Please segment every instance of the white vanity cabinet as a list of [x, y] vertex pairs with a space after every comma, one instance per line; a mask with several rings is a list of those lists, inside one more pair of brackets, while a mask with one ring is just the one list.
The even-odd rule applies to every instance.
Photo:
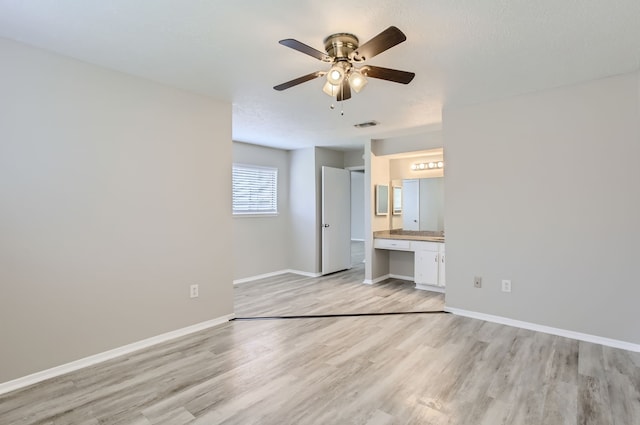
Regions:
[[[444, 286], [444, 263], [441, 267], [441, 258], [444, 259], [444, 253], [442, 249], [445, 244], [430, 242], [412, 242], [412, 248], [415, 253], [414, 262], [414, 277], [416, 285]], [[439, 280], [442, 274], [442, 282]]]
[[445, 278], [445, 245], [441, 243], [439, 254], [438, 278], [438, 286], [444, 287], [446, 279]]
[[379, 249], [407, 251], [414, 251], [414, 279], [417, 289], [438, 290], [435, 288], [444, 288], [445, 284], [445, 244], [440, 242], [419, 241], [409, 240], [375, 238], [374, 241], [374, 248]]
[[412, 251], [411, 246], [412, 242], [408, 240], [394, 239], [380, 239], [376, 238], [374, 241], [374, 248], [379, 249], [395, 250], [408, 251]]

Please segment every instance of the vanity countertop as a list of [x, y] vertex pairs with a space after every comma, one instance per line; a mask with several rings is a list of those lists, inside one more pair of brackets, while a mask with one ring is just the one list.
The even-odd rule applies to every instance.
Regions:
[[431, 231], [415, 231], [395, 229], [394, 230], [374, 231], [374, 238], [383, 239], [391, 239], [408, 240], [423, 241], [444, 243], [444, 236], [443, 232]]

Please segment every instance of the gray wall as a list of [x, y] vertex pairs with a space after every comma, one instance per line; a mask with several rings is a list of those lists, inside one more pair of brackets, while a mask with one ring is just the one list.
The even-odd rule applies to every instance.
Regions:
[[384, 216], [377, 216], [375, 213], [375, 189], [378, 184], [388, 185], [390, 182], [389, 165], [390, 161], [387, 157], [377, 155], [377, 148], [381, 142], [379, 141], [370, 141], [365, 144], [365, 242], [365, 282], [371, 283], [377, 279], [389, 274], [389, 252], [386, 250], [377, 250], [373, 248], [373, 233], [377, 231], [386, 230], [390, 230], [390, 219], [388, 215]]
[[344, 152], [344, 168], [349, 168], [362, 167], [364, 170], [364, 148], [356, 150]]
[[389, 251], [389, 273], [395, 276], [399, 276], [408, 277], [413, 280], [415, 272], [414, 267], [414, 258], [415, 256], [414, 252], [400, 251]]
[[290, 227], [289, 210], [289, 175], [288, 152], [284, 150], [268, 148], [244, 143], [233, 142], [233, 162], [239, 163], [273, 167], [278, 168], [278, 216], [234, 216], [234, 279], [241, 279], [282, 270], [289, 269], [289, 231]]
[[364, 172], [353, 171], [351, 174], [351, 240], [364, 240], [364, 216], [365, 212], [364, 207]]
[[371, 148], [377, 156], [382, 156], [410, 152], [420, 151], [439, 148], [443, 148], [443, 134], [441, 130], [438, 126], [434, 126], [433, 131], [427, 131], [417, 134], [408, 135], [375, 140], [371, 141]]
[[[0, 302], [0, 383], [186, 326], [232, 313], [231, 156], [231, 105], [223, 103], [0, 39]], [[200, 284], [200, 298], [189, 299], [189, 284]]]
[[290, 201], [290, 268], [294, 270], [314, 273], [316, 269], [315, 265], [317, 240], [316, 227], [316, 217], [315, 148], [310, 148], [294, 150], [289, 152], [290, 187], [289, 197]]
[[[446, 203], [445, 207], [447, 244], [447, 306], [500, 316], [640, 344], [640, 328], [638, 324], [638, 241], [640, 237], [640, 175], [639, 76], [635, 73], [478, 105], [444, 109], [444, 136], [447, 165], [445, 183]], [[500, 279], [512, 279], [513, 293], [500, 292]], [[483, 289], [475, 289], [472, 284], [474, 276], [483, 276]]]
[[343, 168], [344, 160], [343, 152], [317, 147], [289, 151], [290, 183], [291, 228], [290, 239], [290, 259], [291, 269], [313, 274], [320, 273], [321, 269], [321, 193], [321, 172], [322, 166], [329, 166], [337, 168]]

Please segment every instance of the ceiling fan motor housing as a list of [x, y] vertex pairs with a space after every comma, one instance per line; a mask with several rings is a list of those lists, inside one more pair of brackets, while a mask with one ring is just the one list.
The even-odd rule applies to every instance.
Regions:
[[324, 41], [325, 49], [328, 55], [336, 58], [337, 59], [342, 59], [349, 58], [350, 54], [358, 48], [359, 44], [359, 40], [355, 35], [348, 33], [338, 33], [326, 37]]

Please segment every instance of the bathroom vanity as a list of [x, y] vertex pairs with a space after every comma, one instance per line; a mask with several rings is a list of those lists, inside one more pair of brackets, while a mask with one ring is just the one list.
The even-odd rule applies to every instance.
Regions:
[[443, 292], [445, 285], [445, 250], [444, 237], [441, 232], [415, 231], [392, 230], [390, 231], [380, 231], [374, 233], [374, 249], [380, 249], [398, 251], [409, 251], [414, 253], [414, 279], [417, 289], [422, 289]]

